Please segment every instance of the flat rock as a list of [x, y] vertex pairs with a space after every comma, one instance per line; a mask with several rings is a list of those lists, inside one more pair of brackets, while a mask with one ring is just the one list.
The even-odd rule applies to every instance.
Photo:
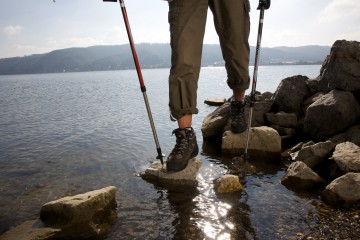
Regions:
[[[253, 156], [258, 157], [269, 159], [280, 159], [282, 147], [281, 144], [281, 138], [277, 131], [272, 128], [265, 126], [260, 127], [254, 127], [250, 128], [250, 133], [248, 150], [249, 154]], [[246, 146], [247, 136], [247, 131], [239, 134], [235, 134], [230, 131], [225, 131], [222, 141], [222, 152], [229, 154], [242, 154]]]
[[60, 229], [44, 227], [42, 222], [39, 220], [30, 220], [32, 221], [27, 221], [11, 229], [0, 236], [0, 240], [39, 240], [52, 239], [61, 231]]
[[211, 106], [219, 106], [223, 105], [226, 101], [226, 99], [224, 98], [209, 98], [205, 100], [204, 103]]
[[191, 158], [187, 166], [184, 170], [177, 172], [168, 172], [166, 169], [166, 161], [163, 167], [160, 161], [155, 161], [144, 171], [140, 175], [143, 179], [148, 180], [152, 182], [157, 182], [163, 185], [194, 185], [198, 182], [196, 180], [197, 174], [202, 164], [202, 160], [199, 158]]
[[44, 223], [46, 227], [61, 228], [61, 236], [71, 237], [79, 239], [93, 237], [101, 237], [108, 233], [117, 217], [116, 209], [117, 205], [115, 196], [116, 194], [116, 188], [112, 186], [82, 194], [66, 197], [44, 204], [41, 209], [40, 214], [40, 218]]
[[116, 188], [112, 186], [105, 188], [73, 196], [66, 197], [44, 204], [41, 209], [40, 214], [40, 219], [36, 220], [27, 221], [11, 229], [7, 232], [0, 236], [0, 240], [39, 240], [62, 239], [102, 239], [109, 231], [117, 216], [116, 209], [117, 205], [115, 197]]

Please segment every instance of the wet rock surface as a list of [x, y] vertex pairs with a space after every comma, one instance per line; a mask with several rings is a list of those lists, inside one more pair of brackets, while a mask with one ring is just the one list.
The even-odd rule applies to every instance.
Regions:
[[214, 187], [216, 192], [219, 193], [226, 193], [235, 192], [243, 190], [244, 187], [242, 185], [239, 180], [239, 177], [235, 175], [228, 174], [217, 178], [214, 182]]
[[151, 182], [159, 183], [163, 186], [167, 187], [171, 186], [171, 187], [179, 185], [196, 185], [196, 179], [197, 175], [203, 161], [199, 158], [191, 158], [187, 166], [184, 170], [177, 172], [168, 172], [166, 169], [166, 161], [163, 167], [160, 161], [156, 161], [152, 163], [147, 169], [139, 174], [142, 178]]
[[60, 239], [86, 239], [103, 238], [109, 232], [117, 217], [116, 209], [117, 205], [115, 198], [116, 188], [112, 186], [101, 189], [92, 191], [82, 194], [66, 197], [44, 204], [40, 211], [40, 219], [32, 221], [25, 222], [12, 229], [0, 236], [0, 240], [37, 240]]

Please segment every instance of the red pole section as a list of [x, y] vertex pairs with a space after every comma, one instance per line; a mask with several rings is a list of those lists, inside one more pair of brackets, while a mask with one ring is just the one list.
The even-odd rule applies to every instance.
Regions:
[[123, 0], [120, 0], [120, 5], [126, 28], [127, 33], [131, 49], [138, 76], [138, 77], [140, 84], [142, 93], [143, 92], [147, 91], [146, 90], [142, 74], [138, 58], [135, 48], [135, 46], [132, 35], [129, 22], [125, 5]]

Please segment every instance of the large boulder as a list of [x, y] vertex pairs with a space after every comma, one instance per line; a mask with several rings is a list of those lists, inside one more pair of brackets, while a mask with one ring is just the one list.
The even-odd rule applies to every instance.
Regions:
[[[255, 102], [253, 109], [252, 119], [251, 124], [252, 127], [257, 127], [265, 125], [266, 119], [265, 114], [269, 112], [273, 103], [273, 100], [267, 99], [257, 102]], [[247, 117], [249, 116], [250, 107], [248, 107], [245, 112]]]
[[313, 145], [304, 147], [300, 150], [296, 152], [290, 154], [291, 157], [293, 161], [299, 161], [303, 162], [309, 167], [313, 169], [322, 162], [325, 157], [332, 151], [334, 150], [336, 144], [332, 143], [334, 142], [326, 141], [328, 142], [320, 142]]
[[332, 136], [350, 127], [357, 122], [360, 118], [360, 107], [358, 103], [351, 92], [347, 92], [339, 90], [333, 90], [316, 101], [308, 107], [305, 118], [303, 131], [315, 139], [324, 139]]
[[302, 113], [302, 104], [303, 100], [311, 95], [307, 83], [308, 77], [299, 75], [283, 79], [279, 85], [274, 95], [274, 102], [272, 107], [274, 112], [283, 111], [289, 113], [295, 113], [300, 116]]
[[326, 58], [321, 69], [319, 77], [313, 81], [309, 81], [309, 86], [320, 92], [328, 92], [334, 89], [338, 89], [351, 92], [356, 91], [360, 89], [360, 42], [355, 41], [337, 40], [333, 45], [331, 49], [330, 55]]
[[103, 239], [110, 229], [117, 217], [116, 209], [117, 205], [115, 197], [116, 188], [111, 186], [105, 188], [74, 196], [66, 197], [44, 204], [40, 212], [40, 219], [27, 221], [11, 229], [7, 232], [0, 236], [0, 240], [39, 240], [62, 239]]
[[271, 125], [275, 125], [283, 127], [291, 128], [295, 128], [296, 127], [298, 123], [298, 119], [296, 114], [295, 113], [291, 113], [280, 112], [276, 113], [266, 113], [266, 116], [267, 120], [270, 124]]
[[115, 196], [116, 192], [116, 188], [112, 186], [101, 189], [73, 196], [66, 197], [44, 204], [41, 209], [40, 214], [40, 218], [46, 227], [60, 228], [61, 232], [56, 236], [59, 238], [63, 237], [64, 238], [84, 239], [92, 237], [102, 237], [108, 233], [117, 217], [116, 209], [117, 205]]
[[[249, 140], [248, 153], [254, 156], [267, 158], [272, 159], [280, 159], [281, 152], [282, 148], [281, 143], [281, 138], [277, 131], [269, 127], [264, 126], [260, 127], [255, 127], [250, 129], [250, 136]], [[246, 146], [247, 136], [247, 131], [240, 134], [235, 134], [230, 131], [226, 131], [223, 136], [222, 143], [222, 152], [230, 154], [242, 154]]]
[[349, 172], [356, 172], [360, 173], [360, 147], [355, 144], [351, 142], [344, 142], [346, 143], [341, 143], [337, 145], [333, 154], [333, 158], [334, 160], [340, 168], [342, 172], [346, 173]]
[[39, 220], [31, 220], [23, 223], [11, 229], [0, 236], [0, 240], [44, 240], [57, 239], [56, 237], [61, 231], [61, 229], [57, 228], [50, 228], [44, 227], [42, 222]]
[[356, 125], [352, 127], [347, 131], [345, 135], [346, 139], [346, 141], [352, 142], [353, 143], [359, 146], [360, 146], [360, 124], [358, 125]]
[[322, 197], [329, 203], [331, 204], [340, 206], [358, 204], [360, 203], [360, 173], [348, 173], [331, 182], [325, 189], [322, 193]]
[[292, 189], [301, 190], [311, 190], [315, 189], [320, 186], [324, 186], [326, 183], [324, 179], [323, 179], [316, 173], [304, 163], [300, 161], [299, 161], [292, 163], [288, 168], [285, 174], [281, 179], [281, 183], [285, 186]]
[[230, 102], [227, 102], [218, 108], [207, 116], [205, 118], [203, 121], [201, 129], [203, 136], [203, 138], [208, 138], [217, 136], [221, 136], [226, 125], [228, 121], [228, 119], [230, 115]]

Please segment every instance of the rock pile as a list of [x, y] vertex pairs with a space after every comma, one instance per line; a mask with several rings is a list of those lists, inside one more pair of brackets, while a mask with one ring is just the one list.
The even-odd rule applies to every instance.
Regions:
[[[327, 202], [334, 204], [342, 204], [349, 205], [360, 202], [360, 82], [360, 42], [340, 40], [334, 43], [329, 56], [325, 60], [321, 68], [320, 75], [314, 79], [299, 75], [286, 78], [282, 80], [274, 94], [268, 93], [257, 93], [252, 122], [252, 129], [261, 126], [266, 126], [275, 130], [282, 140], [289, 139], [307, 139], [293, 147], [287, 154], [292, 162], [281, 181], [284, 185], [292, 189], [309, 190], [318, 189], [323, 190], [322, 195]], [[222, 137], [225, 147], [221, 151], [226, 152], [242, 141], [236, 138], [228, 140], [229, 121], [230, 103], [226, 102], [203, 120], [202, 130], [204, 138]], [[271, 137], [268, 142], [257, 140], [262, 149], [266, 149], [274, 143]], [[249, 150], [256, 150], [249, 146]]]

